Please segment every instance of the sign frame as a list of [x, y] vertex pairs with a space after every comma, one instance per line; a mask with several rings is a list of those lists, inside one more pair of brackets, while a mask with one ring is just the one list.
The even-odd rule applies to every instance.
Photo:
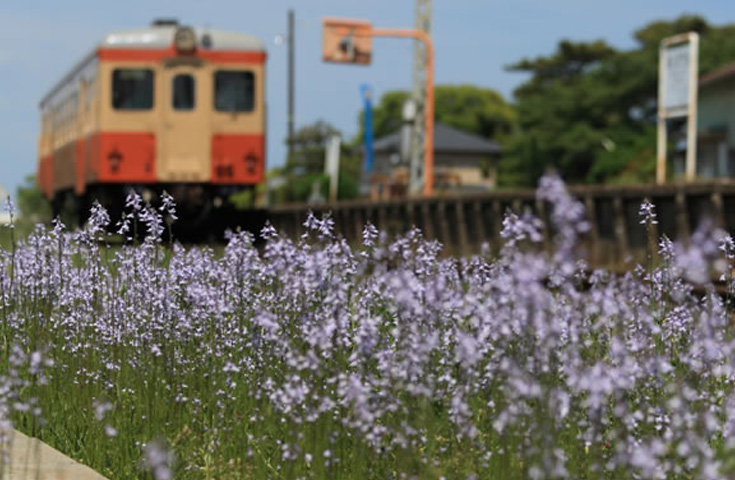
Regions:
[[[657, 125], [657, 156], [656, 183], [661, 184], [666, 182], [667, 158], [667, 120], [671, 118], [687, 117], [687, 143], [685, 181], [694, 181], [696, 177], [698, 78], [699, 35], [695, 32], [689, 32], [663, 39], [660, 44], [659, 57], [658, 116]], [[684, 60], [685, 45], [688, 51], [688, 59]], [[676, 73], [676, 78], [670, 78], [672, 73]], [[680, 65], [686, 61], [688, 65]]]

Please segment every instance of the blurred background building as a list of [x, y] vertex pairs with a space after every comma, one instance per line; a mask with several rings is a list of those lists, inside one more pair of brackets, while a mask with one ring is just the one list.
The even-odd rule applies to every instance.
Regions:
[[[710, 178], [731, 177], [735, 176], [735, 63], [730, 63], [710, 73], [700, 77], [699, 85], [698, 118], [697, 175], [703, 178]], [[677, 155], [674, 167], [675, 175], [683, 170], [683, 155]]]
[[[434, 132], [434, 154], [435, 186], [436, 192], [462, 192], [485, 191], [495, 188], [497, 180], [497, 165], [501, 158], [503, 149], [500, 143], [486, 138], [451, 127], [437, 121]], [[410, 169], [409, 160], [401, 157], [401, 131], [374, 140], [374, 168], [371, 181], [374, 194], [381, 198], [406, 196], [408, 192]]]

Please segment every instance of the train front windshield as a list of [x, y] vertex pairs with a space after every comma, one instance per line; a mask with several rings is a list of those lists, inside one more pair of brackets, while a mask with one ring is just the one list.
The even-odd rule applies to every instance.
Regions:
[[215, 73], [215, 107], [217, 111], [232, 112], [252, 112], [254, 109], [254, 76], [252, 72], [244, 71], [219, 71]]
[[113, 71], [113, 107], [117, 110], [147, 110], [153, 108], [153, 96], [154, 74], [153, 70], [149, 69], [117, 69]]

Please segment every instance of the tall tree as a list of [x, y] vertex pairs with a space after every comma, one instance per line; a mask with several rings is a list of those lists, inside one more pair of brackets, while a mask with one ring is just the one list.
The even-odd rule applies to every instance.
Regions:
[[518, 102], [519, 125], [522, 133], [513, 146], [507, 160], [501, 164], [501, 177], [507, 183], [531, 184], [547, 167], [555, 167], [563, 172], [568, 181], [578, 181], [584, 179], [597, 151], [601, 148], [608, 128], [620, 120], [605, 104], [605, 98], [610, 96], [609, 89], [602, 90], [596, 72], [601, 72], [600, 65], [604, 60], [614, 57], [617, 52], [601, 40], [589, 43], [562, 41], [553, 55], [534, 59], [525, 59], [509, 67], [510, 70], [531, 73], [531, 78], [514, 92]]

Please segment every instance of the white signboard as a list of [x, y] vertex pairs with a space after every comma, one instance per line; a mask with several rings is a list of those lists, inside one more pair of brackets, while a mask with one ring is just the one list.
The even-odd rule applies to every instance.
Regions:
[[685, 179], [692, 182], [696, 177], [697, 124], [698, 70], [699, 36], [695, 31], [662, 39], [659, 58], [659, 74], [657, 144], [657, 160], [656, 179], [657, 183], [664, 183], [667, 179], [667, 119], [684, 116], [687, 120], [686, 149], [686, 166]]
[[341, 139], [339, 135], [333, 135], [328, 138], [326, 147], [325, 172], [330, 178], [330, 201], [334, 203], [337, 199], [337, 192], [339, 172], [339, 163]]
[[679, 116], [686, 116], [690, 93], [689, 89], [690, 69], [690, 64], [693, 44], [688, 42], [663, 49], [665, 57], [665, 107], [668, 111], [668, 117]]

